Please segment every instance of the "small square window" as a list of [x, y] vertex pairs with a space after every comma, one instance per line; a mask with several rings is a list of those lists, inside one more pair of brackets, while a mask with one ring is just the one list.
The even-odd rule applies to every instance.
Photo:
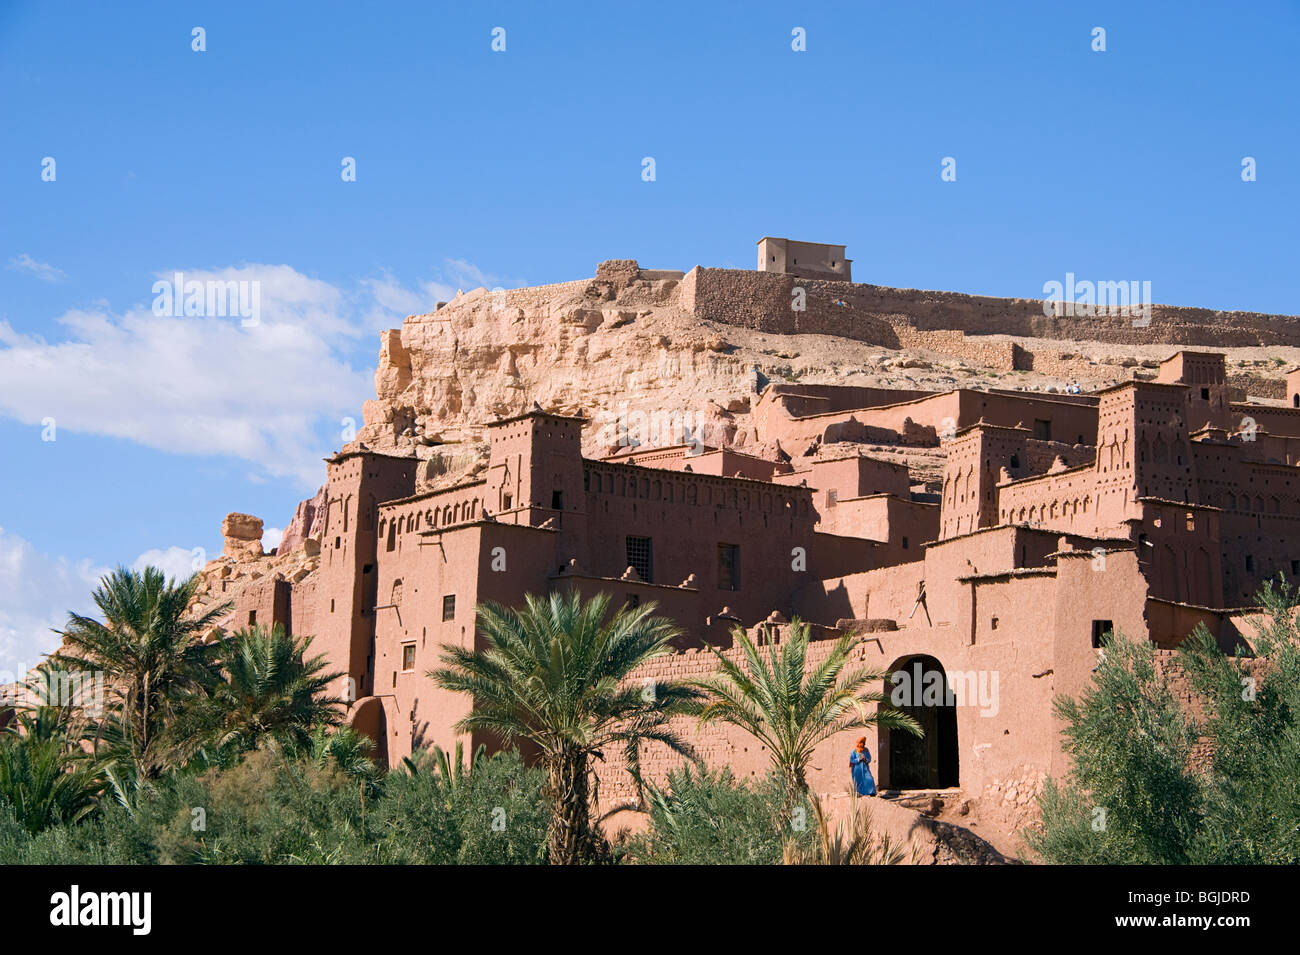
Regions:
[[455, 595], [445, 595], [443, 599], [442, 617], [443, 621], [449, 621], [454, 619], [455, 615], [455, 610], [456, 600]]
[[403, 672], [409, 672], [413, 671], [415, 667], [416, 651], [416, 643], [409, 643], [402, 646], [402, 668]]

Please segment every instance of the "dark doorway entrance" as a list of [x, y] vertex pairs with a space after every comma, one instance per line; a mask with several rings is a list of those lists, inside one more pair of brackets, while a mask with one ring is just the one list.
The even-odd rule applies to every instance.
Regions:
[[[929, 655], [902, 659], [892, 668], [885, 684], [885, 696], [900, 703], [895, 708], [910, 715], [921, 725], [925, 735], [919, 738], [902, 730], [886, 730], [887, 761], [882, 761], [882, 785], [894, 789], [923, 789], [955, 787], [959, 785], [956, 705], [946, 675], [939, 661]], [[892, 677], [896, 672], [902, 675], [898, 681]]]

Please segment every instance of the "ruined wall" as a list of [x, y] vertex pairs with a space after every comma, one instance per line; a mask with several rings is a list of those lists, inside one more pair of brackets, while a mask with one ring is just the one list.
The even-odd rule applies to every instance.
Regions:
[[[1045, 316], [1041, 299], [998, 298], [957, 293], [890, 288], [864, 284], [804, 278], [774, 273], [696, 267], [682, 280], [680, 306], [701, 318], [772, 332], [833, 334], [895, 348], [900, 346], [898, 325], [920, 332], [955, 331], [973, 335], [1002, 335], [1129, 344], [1177, 343], [1208, 346], [1300, 345], [1300, 317], [1158, 305], [1152, 306], [1150, 325], [1135, 327], [1133, 315]], [[805, 288], [807, 309], [801, 313], [790, 309], [794, 287]]]

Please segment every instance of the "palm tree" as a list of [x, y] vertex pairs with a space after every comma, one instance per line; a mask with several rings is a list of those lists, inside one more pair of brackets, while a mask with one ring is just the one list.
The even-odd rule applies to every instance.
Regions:
[[658, 741], [687, 756], [690, 748], [668, 725], [669, 718], [700, 697], [696, 690], [665, 681], [631, 682], [634, 669], [670, 652], [669, 643], [679, 632], [669, 619], [653, 616], [654, 603], [610, 612], [610, 596], [604, 593], [584, 602], [579, 594], [527, 595], [525, 607], [516, 610], [489, 603], [478, 607], [478, 630], [485, 647], [478, 651], [444, 644], [441, 659], [445, 666], [428, 674], [441, 688], [473, 694], [473, 712], [455, 726], [458, 732], [488, 731], [505, 744], [521, 739], [535, 747], [547, 775], [546, 792], [552, 806], [547, 845], [551, 864], [573, 864], [602, 857], [606, 848], [599, 824], [592, 821], [594, 760], [602, 759], [604, 747], [621, 744], [630, 766], [634, 766], [642, 741]]
[[464, 740], [456, 740], [453, 756], [435, 744], [430, 750], [419, 751], [414, 758], [404, 757], [403, 762], [410, 776], [418, 776], [427, 764], [430, 774], [430, 778], [447, 808], [451, 810], [453, 798], [457, 792], [466, 789], [474, 773], [490, 760], [499, 757], [499, 752], [489, 756], [486, 744], [480, 743], [467, 764], [465, 760]]
[[379, 788], [380, 767], [369, 755], [374, 747], [373, 740], [349, 726], [343, 726], [330, 733], [322, 724], [312, 734], [309, 751], [313, 760], [318, 767], [324, 767], [331, 764], [358, 785], [361, 810], [361, 828], [364, 835], [366, 820], [367, 795], [377, 792]]
[[0, 735], [0, 801], [8, 803], [20, 825], [34, 835], [54, 825], [72, 825], [86, 817], [94, 808], [104, 785], [103, 779], [89, 764], [89, 758], [79, 748], [69, 726], [70, 708], [41, 706], [18, 714]]
[[379, 775], [379, 767], [369, 754], [374, 748], [374, 742], [367, 736], [348, 726], [341, 727], [332, 732], [321, 726], [313, 733], [308, 751], [317, 766], [322, 767], [332, 764], [347, 777], [365, 782], [373, 780]]
[[219, 750], [230, 748], [246, 753], [264, 742], [297, 751], [309, 748], [316, 728], [340, 724], [342, 700], [325, 695], [329, 682], [339, 675], [325, 672], [327, 662], [324, 655], [308, 657], [311, 637], [294, 638], [277, 623], [272, 629], [257, 627], [242, 629], [230, 637], [220, 637], [213, 650], [215, 663], [221, 668], [220, 678], [203, 694], [195, 696], [181, 712], [176, 733], [192, 744], [208, 740]]
[[869, 713], [867, 705], [885, 702], [885, 694], [869, 687], [883, 686], [884, 673], [864, 667], [844, 673], [852, 651], [865, 640], [851, 632], [836, 640], [823, 662], [810, 669], [807, 660], [811, 628], [795, 618], [786, 639], [763, 654], [743, 628], [733, 628], [732, 636], [741, 653], [738, 661], [709, 646], [721, 665], [711, 677], [691, 683], [709, 699], [697, 712], [700, 724], [727, 723], [743, 729], [769, 749], [773, 766], [784, 782], [784, 808], [787, 815], [807, 792], [807, 770], [817, 745], [842, 731], [857, 727], [878, 726], [923, 735], [920, 725], [905, 713], [882, 706]]
[[194, 618], [185, 615], [200, 582], [197, 574], [181, 582], [167, 581], [162, 571], [151, 566], [138, 573], [120, 566], [102, 579], [92, 596], [105, 621], [71, 613], [63, 634], [64, 644], [52, 659], [61, 664], [89, 672], [104, 671], [109, 717], [116, 722], [124, 750], [140, 776], [151, 780], [166, 768], [164, 733], [184, 695], [209, 685], [216, 676], [200, 638], [228, 608], [224, 605]]

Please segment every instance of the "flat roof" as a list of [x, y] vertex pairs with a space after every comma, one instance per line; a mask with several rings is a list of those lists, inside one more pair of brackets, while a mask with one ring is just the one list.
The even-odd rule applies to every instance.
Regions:
[[845, 244], [814, 242], [805, 240], [791, 239], [787, 237], [765, 236], [757, 240], [756, 244], [760, 244], [765, 241], [772, 240], [778, 241], [793, 242], [805, 245], [818, 246], [823, 246], [842, 249], [847, 248]]
[[477, 479], [479, 480], [468, 481], [442, 488], [433, 489], [405, 497], [378, 502], [380, 508], [396, 505], [403, 505], [475, 486], [486, 485], [486, 479]]
[[360, 449], [347, 452], [341, 451], [332, 456], [321, 459], [328, 463], [334, 463], [354, 457], [369, 456], [387, 458], [397, 460], [407, 460], [418, 463], [418, 458], [414, 455], [395, 454], [371, 449]]
[[1185, 383], [1173, 383], [1139, 379], [1130, 379], [1098, 390], [1095, 394], [1099, 395], [1129, 387], [1141, 386], [1160, 389], [1186, 390], [1193, 386]]
[[568, 416], [550, 412], [539, 408], [535, 408], [520, 414], [488, 422], [484, 426], [490, 428], [505, 425], [533, 417], [544, 417], [566, 421], [584, 423], [589, 420], [583, 416]]
[[1057, 575], [1057, 570], [1054, 566], [1049, 568], [1039, 567], [1037, 568], [1016, 568], [1003, 571], [982, 573], [958, 577], [958, 582], [973, 582], [1012, 578], [1020, 578], [1044, 576], [1053, 577]]

